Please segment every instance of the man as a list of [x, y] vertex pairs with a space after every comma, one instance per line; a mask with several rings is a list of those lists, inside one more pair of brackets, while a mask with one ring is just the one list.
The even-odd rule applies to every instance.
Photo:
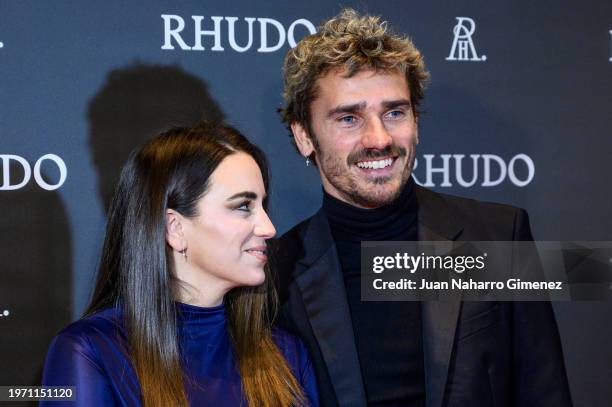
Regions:
[[387, 33], [386, 25], [377, 18], [346, 10], [325, 23], [316, 34], [304, 38], [286, 57], [284, 69], [286, 107], [282, 109], [283, 121], [291, 128], [297, 148], [308, 164], [317, 165], [324, 191], [323, 208], [280, 238], [276, 252], [281, 306], [281, 324], [302, 337], [311, 355], [318, 378], [322, 406], [571, 406], [559, 338], [550, 303], [455, 302], [362, 302], [360, 298], [360, 242], [370, 240], [497, 240], [532, 240], [526, 212], [515, 208], [442, 195], [417, 186], [411, 176], [418, 136], [418, 109], [427, 75], [421, 54], [408, 39]]

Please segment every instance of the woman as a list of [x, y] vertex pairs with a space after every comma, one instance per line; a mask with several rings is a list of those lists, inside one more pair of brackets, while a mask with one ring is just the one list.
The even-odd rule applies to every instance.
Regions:
[[47, 358], [43, 378], [44, 385], [75, 386], [77, 405], [214, 406], [284, 406], [316, 405], [317, 399], [313, 371], [307, 353], [299, 340], [283, 331], [270, 328], [276, 299], [273, 283], [268, 273], [265, 240], [274, 236], [275, 230], [265, 211], [268, 182], [267, 164], [263, 153], [234, 129], [228, 126], [202, 127], [192, 129], [180, 128], [169, 131], [151, 140], [130, 158], [124, 168], [111, 206], [102, 256], [93, 298], [83, 318], [64, 329], [52, 342]]

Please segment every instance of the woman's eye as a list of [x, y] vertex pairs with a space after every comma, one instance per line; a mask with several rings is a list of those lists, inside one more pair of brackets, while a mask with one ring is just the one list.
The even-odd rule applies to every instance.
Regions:
[[244, 202], [240, 204], [236, 209], [241, 211], [250, 212], [250, 202]]

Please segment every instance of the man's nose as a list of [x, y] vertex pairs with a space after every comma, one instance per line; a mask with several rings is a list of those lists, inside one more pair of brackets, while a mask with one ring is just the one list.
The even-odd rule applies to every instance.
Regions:
[[392, 138], [380, 118], [372, 118], [367, 121], [364, 133], [362, 139], [362, 143], [365, 148], [370, 149], [374, 149], [381, 150], [388, 146], [392, 143]]

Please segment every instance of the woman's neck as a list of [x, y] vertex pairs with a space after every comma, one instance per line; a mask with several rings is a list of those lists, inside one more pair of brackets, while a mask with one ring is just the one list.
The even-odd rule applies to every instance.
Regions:
[[175, 298], [180, 302], [192, 305], [204, 307], [214, 307], [222, 304], [224, 296], [231, 288], [226, 281], [221, 281], [213, 276], [191, 266], [188, 261], [181, 256], [175, 254], [174, 259], [176, 276], [178, 281], [175, 293]]

